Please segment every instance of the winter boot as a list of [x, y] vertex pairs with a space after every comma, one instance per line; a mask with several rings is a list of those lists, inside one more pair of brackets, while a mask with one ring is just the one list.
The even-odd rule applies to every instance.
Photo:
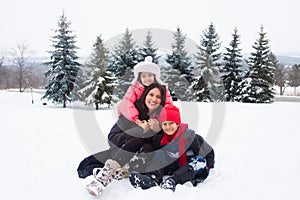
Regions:
[[95, 178], [96, 178], [98, 173], [103, 169], [101, 168], [94, 168], [92, 172], [94, 177]]
[[[126, 165], [121, 168], [120, 168], [116, 170], [115, 171], [112, 176], [113, 176], [114, 179], [118, 180], [122, 180], [124, 178], [128, 178], [130, 175], [129, 169], [129, 165], [127, 163]], [[98, 173], [103, 169], [101, 168], [94, 168], [93, 171], [93, 175], [96, 179]]]
[[129, 169], [129, 165], [127, 164], [123, 166], [123, 167], [116, 170], [113, 175], [113, 178], [117, 180], [122, 180], [124, 178], [128, 178], [130, 175]]
[[130, 182], [131, 183], [133, 187], [137, 188], [139, 187], [143, 189], [148, 189], [150, 188], [158, 185], [158, 183], [153, 179], [149, 176], [147, 175], [141, 174], [137, 172], [132, 172], [129, 178]]
[[94, 196], [98, 196], [101, 192], [102, 194], [103, 189], [105, 188], [101, 181], [97, 179], [95, 179], [87, 185], [86, 186], [86, 190], [87, 188], [88, 192]]
[[93, 170], [93, 174], [97, 174], [96, 175], [95, 179], [86, 186], [86, 188], [91, 194], [95, 196], [99, 195], [108, 184], [112, 181], [114, 173], [119, 169], [121, 168], [118, 162], [114, 161], [115, 160], [108, 159], [105, 163], [104, 167], [102, 168]]
[[164, 189], [170, 189], [174, 192], [176, 187], [176, 183], [174, 179], [171, 177], [170, 177], [166, 179], [161, 183], [160, 187]]

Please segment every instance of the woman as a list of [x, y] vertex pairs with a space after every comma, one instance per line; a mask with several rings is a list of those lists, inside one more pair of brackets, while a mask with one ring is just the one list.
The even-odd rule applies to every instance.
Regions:
[[108, 137], [111, 147], [121, 147], [123, 150], [131, 152], [136, 152], [143, 147], [144, 143], [150, 143], [146, 140], [161, 130], [160, 124], [157, 119], [161, 110], [165, 103], [166, 95], [166, 91], [165, 87], [159, 84], [152, 84], [146, 88], [143, 94], [140, 99], [135, 102], [135, 105], [139, 112], [139, 118], [135, 123], [127, 119], [122, 115], [120, 115], [119, 119], [115, 125], [114, 125], [109, 134]]
[[[112, 128], [108, 136], [110, 146], [109, 150], [97, 154], [91, 157], [86, 158], [79, 166], [78, 171], [79, 177], [83, 178], [94, 173], [95, 178], [91, 183], [87, 185], [87, 190], [95, 196], [99, 195], [110, 181], [114, 178], [118, 179], [129, 175], [128, 168], [130, 171], [135, 170], [134, 167], [129, 167], [134, 165], [126, 165], [137, 152], [150, 152], [155, 149], [152, 147], [153, 139], [158, 133], [162, 135], [160, 124], [157, 118], [159, 117], [160, 111], [164, 107], [166, 96], [166, 88], [159, 84], [150, 84], [145, 90], [140, 99], [136, 101], [135, 105], [139, 112], [139, 120], [133, 122], [127, 119], [122, 115], [120, 115], [118, 121]], [[106, 161], [103, 168], [100, 162], [101, 160], [103, 164], [104, 159]], [[97, 161], [100, 168], [95, 168]], [[94, 169], [91, 171], [91, 165]]]

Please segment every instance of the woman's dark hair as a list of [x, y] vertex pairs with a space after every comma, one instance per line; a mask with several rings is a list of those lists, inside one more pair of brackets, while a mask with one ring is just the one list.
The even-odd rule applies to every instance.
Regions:
[[146, 97], [151, 90], [155, 88], [158, 88], [161, 94], [161, 101], [160, 105], [162, 105], [155, 111], [157, 115], [158, 114], [159, 114], [162, 108], [164, 107], [166, 99], [166, 87], [160, 84], [156, 83], [152, 83], [152, 84], [146, 87], [142, 95], [141, 96], [134, 104], [137, 109], [139, 113], [139, 119], [142, 120], [147, 120], [150, 118], [148, 114], [149, 110], [145, 103], [145, 101]]

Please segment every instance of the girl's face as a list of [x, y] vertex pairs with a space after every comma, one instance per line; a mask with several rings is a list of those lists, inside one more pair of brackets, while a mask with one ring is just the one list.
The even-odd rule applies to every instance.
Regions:
[[161, 94], [159, 89], [158, 88], [154, 88], [150, 90], [146, 96], [145, 101], [145, 103], [147, 107], [148, 108], [150, 113], [151, 113], [161, 106], [160, 103], [161, 105]]
[[162, 125], [161, 123], [163, 131], [168, 135], [174, 135], [172, 134], [176, 133], [177, 129], [178, 129], [179, 125], [172, 121], [164, 121], [163, 123], [162, 121]]
[[152, 73], [145, 72], [141, 72], [140, 74], [140, 78], [141, 82], [144, 86], [148, 86], [153, 83], [154, 83], [155, 79], [155, 75]]

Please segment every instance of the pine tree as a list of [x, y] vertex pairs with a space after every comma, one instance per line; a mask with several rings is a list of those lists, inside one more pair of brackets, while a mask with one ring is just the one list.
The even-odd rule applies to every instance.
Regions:
[[76, 54], [76, 49], [79, 49], [75, 45], [76, 41], [75, 40], [76, 36], [72, 35], [72, 31], [69, 28], [71, 23], [67, 19], [67, 18], [63, 13], [58, 22], [58, 29], [54, 32], [58, 34], [52, 37], [53, 46], [54, 50], [49, 52], [51, 55], [51, 61], [44, 64], [51, 66], [49, 70], [45, 72], [46, 77], [51, 76], [48, 84], [45, 89], [46, 89], [45, 95], [41, 98], [46, 98], [49, 100], [51, 99], [53, 103], [62, 103], [65, 109], [67, 101], [72, 101], [71, 94], [74, 88], [76, 77], [81, 65], [77, 61], [79, 57]]
[[177, 69], [174, 69], [173, 67], [169, 65], [162, 68], [161, 73], [162, 80], [168, 84], [168, 88], [170, 93], [171, 93], [178, 98], [183, 101], [191, 101], [193, 98], [193, 91], [189, 88], [190, 84], [186, 79], [184, 75], [180, 73], [181, 72]]
[[226, 47], [226, 52], [223, 57], [224, 61], [223, 65], [220, 70], [222, 74], [221, 76], [223, 81], [224, 87], [224, 97], [226, 101], [235, 101], [238, 97], [238, 86], [242, 79], [242, 58], [241, 49], [238, 47], [240, 43], [240, 35], [237, 34], [238, 31], [236, 27], [233, 34], [232, 35], [233, 39], [230, 43], [230, 47]]
[[241, 83], [241, 90], [240, 94], [242, 95], [240, 100], [243, 102], [256, 103], [268, 103], [273, 102], [274, 94], [274, 88], [273, 90], [274, 82], [274, 68], [270, 60], [270, 52], [269, 41], [266, 37], [266, 33], [263, 29], [263, 26], [261, 26], [261, 30], [259, 34], [259, 37], [252, 47], [254, 48], [255, 52], [252, 52], [247, 62], [249, 66], [249, 70], [247, 71], [243, 80]]
[[212, 22], [208, 27], [208, 28], [203, 31], [203, 35], [200, 40], [200, 44], [197, 48], [197, 52], [195, 56], [196, 60], [196, 64], [195, 68], [197, 75], [194, 80], [192, 84], [193, 89], [196, 96], [196, 101], [206, 101], [204, 102], [223, 101], [222, 94], [222, 88], [219, 70], [221, 55], [221, 53], [218, 53], [221, 43], [219, 43], [219, 37]]
[[108, 104], [108, 107], [112, 102], [112, 97], [115, 86], [115, 79], [112, 75], [110, 71], [107, 70], [108, 63], [109, 59], [108, 55], [109, 53], [104, 45], [103, 41], [100, 36], [98, 36], [93, 46], [93, 51], [87, 64], [86, 65], [88, 73], [87, 78], [89, 79], [84, 82], [85, 87], [82, 89], [80, 91], [87, 105], [95, 104], [97, 111], [100, 104]]
[[118, 84], [118, 88], [116, 89], [116, 93], [120, 99], [121, 98], [122, 98], [125, 93], [130, 85], [132, 80], [133, 80], [133, 68], [138, 62], [138, 53], [136, 43], [132, 37], [132, 33], [127, 28], [123, 36], [123, 37], [113, 51], [112, 56], [112, 63], [109, 67], [109, 70], [112, 71], [117, 78]]
[[75, 83], [74, 88], [72, 92], [72, 99], [73, 103], [75, 101], [84, 101], [84, 99], [82, 95], [79, 91], [85, 86], [84, 84], [87, 78], [86, 79], [87, 74], [86, 76], [87, 73], [85, 69], [84, 64], [80, 69], [77, 74], [76, 81], [76, 85]]
[[186, 35], [183, 35], [183, 34], [179, 27], [178, 27], [176, 32], [173, 35], [174, 41], [172, 44], [172, 54], [168, 56], [166, 61], [175, 69], [179, 70], [181, 74], [185, 76], [186, 80], [189, 82], [191, 82], [193, 78], [191, 71], [191, 58], [189, 57], [187, 52], [185, 48], [185, 43]]
[[[178, 26], [176, 31], [173, 35], [174, 38], [174, 42], [172, 44], [172, 53], [167, 55], [167, 59], [166, 60], [169, 65], [174, 69], [178, 71], [181, 78], [176, 78], [176, 80], [180, 80], [180, 82], [176, 82], [173, 80], [168, 80], [170, 81], [165, 80], [168, 84], [170, 89], [174, 92], [179, 99], [184, 100], [188, 100], [186, 95], [184, 91], [182, 94], [182, 90], [187, 90], [188, 88], [187, 87], [191, 81], [192, 81], [193, 77], [191, 66], [191, 58], [189, 57], [187, 52], [185, 48], [185, 41], [186, 37], [181, 31], [179, 27]], [[175, 84], [177, 86], [173, 88], [172, 88]], [[179, 90], [177, 89], [182, 88]], [[173, 75], [175, 75], [174, 72]], [[168, 73], [170, 72], [165, 72]]]
[[152, 35], [150, 31], [148, 31], [146, 36], [146, 40], [144, 41], [143, 46], [139, 48], [138, 52], [139, 62], [144, 61], [145, 57], [147, 56], [151, 56], [153, 59], [152, 63], [153, 62], [157, 64], [158, 64], [159, 55], [158, 57], [157, 52], [158, 48], [155, 47], [152, 39]]

